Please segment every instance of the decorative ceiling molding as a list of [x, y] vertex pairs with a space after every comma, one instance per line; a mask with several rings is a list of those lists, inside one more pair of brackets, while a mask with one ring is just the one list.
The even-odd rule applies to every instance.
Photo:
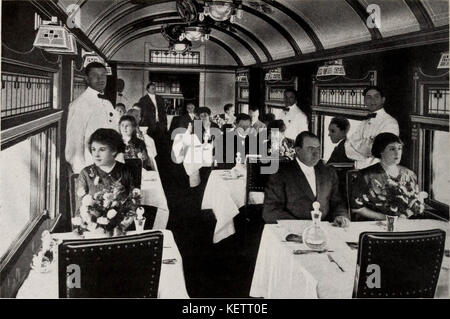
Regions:
[[236, 34], [224, 28], [214, 25], [212, 25], [211, 28], [219, 31], [235, 39], [236, 40], [243, 46], [248, 50], [255, 60], [257, 64], [261, 64], [261, 61], [258, 55], [248, 42], [243, 39]]
[[382, 39], [381, 31], [377, 28], [369, 28], [367, 25], [367, 18], [369, 17], [369, 13], [367, 12], [365, 7], [357, 0], [345, 0], [348, 4], [358, 15], [361, 19], [363, 24], [365, 25], [371, 36], [372, 41], [373, 40], [377, 40]]
[[242, 9], [247, 12], [254, 15], [269, 24], [277, 30], [289, 43], [294, 51], [296, 56], [298, 56], [302, 54], [301, 50], [298, 44], [288, 31], [276, 21], [264, 14], [254, 9], [244, 5], [242, 5]]
[[412, 12], [417, 20], [419, 24], [421, 30], [427, 30], [432, 29], [434, 28], [434, 24], [432, 20], [427, 11], [423, 5], [419, 0], [405, 0], [405, 2]]
[[[169, 20], [167, 19], [155, 21], [154, 20], [163, 18], [178, 17], [178, 12], [168, 12], [170, 13], [157, 14], [140, 19], [122, 27], [122, 28], [114, 32], [114, 35], [99, 47], [103, 51], [108, 52], [118, 44], [125, 40], [129, 34], [137, 30], [153, 26], [162, 25], [166, 23], [182, 23], [182, 19], [175, 19]], [[221, 27], [215, 25], [211, 25], [211, 28], [224, 33], [238, 41], [254, 58], [257, 64], [261, 64], [261, 60], [252, 46], [238, 35]], [[261, 48], [264, 53], [269, 53], [267, 61], [271, 61], [271, 56], [267, 49], [255, 36], [252, 36], [256, 39], [255, 43], [259, 46], [258, 41], [262, 46]], [[252, 34], [243, 28], [233, 24], [232, 27], [241, 30], [239, 31], [245, 30], [248, 34]]]
[[309, 37], [316, 49], [316, 51], [322, 50], [324, 49], [323, 45], [318, 37], [316, 33], [306, 21], [299, 15], [293, 11], [282, 4], [278, 2], [271, 0], [263, 0], [266, 4], [270, 5], [287, 15], [298, 24], [300, 28], [302, 28]]
[[366, 54], [372, 54], [380, 52], [384, 52], [396, 49], [407, 48], [418, 46], [429, 45], [437, 43], [448, 43], [449, 39], [449, 27], [447, 25], [427, 31], [420, 31], [384, 38], [380, 40], [353, 44], [336, 48], [332, 48], [322, 51], [309, 53], [299, 57], [294, 57], [277, 60], [270, 62], [262, 63], [262, 67], [265, 69], [290, 65], [308, 63], [316, 61], [338, 59], [357, 55], [362, 56]]
[[110, 7], [97, 17], [91, 24], [87, 30], [87, 35], [91, 38], [95, 36], [95, 29], [100, 25], [98, 24], [102, 23], [107, 20], [109, 16], [113, 14], [120, 9], [125, 6], [131, 4], [127, 1], [122, 1], [124, 2], [116, 2], [115, 5], [114, 5]]
[[[161, 25], [165, 23], [182, 23], [183, 21], [179, 17], [177, 12], [166, 12], [168, 13], [157, 14], [148, 16], [132, 22], [128, 24], [123, 26], [119, 29], [114, 32], [112, 36], [107, 39], [100, 47], [101, 50], [107, 50], [110, 45], [115, 43], [117, 38], [119, 38], [119, 42], [125, 36], [131, 32], [137, 30], [147, 27], [155, 25]], [[169, 20], [165, 18], [178, 18], [178, 19]], [[164, 20], [156, 21], [153, 20], [164, 18]]]
[[[109, 59], [113, 57], [120, 49], [129, 43], [133, 41], [146, 36], [160, 33], [160, 29], [158, 28], [159, 29], [144, 31], [139, 33], [129, 38], [128, 38], [119, 44], [118, 43], [117, 47], [112, 50], [110, 54], [108, 53], [107, 55]], [[241, 59], [235, 52], [232, 48], [231, 48], [225, 43], [211, 35], [209, 41], [211, 41], [217, 44], [230, 54], [239, 66], [243, 66], [242, 60]]]
[[236, 23], [232, 25], [232, 27], [246, 36], [256, 43], [264, 53], [267, 59], [267, 61], [271, 61], [274, 59], [273, 58], [266, 46], [259, 39], [259, 38], [254, 35], [255, 34], [251, 32], [246, 29], [242, 26]]

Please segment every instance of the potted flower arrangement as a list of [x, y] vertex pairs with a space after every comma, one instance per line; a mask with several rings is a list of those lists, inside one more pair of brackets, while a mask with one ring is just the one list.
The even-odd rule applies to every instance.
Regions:
[[72, 218], [72, 224], [81, 234], [87, 231], [92, 232], [97, 234], [118, 235], [122, 234], [133, 222], [136, 212], [140, 205], [141, 193], [139, 189], [135, 188], [128, 196], [124, 198], [123, 193], [124, 186], [117, 180], [111, 186], [107, 187], [91, 196], [90, 194], [81, 194], [84, 190], [79, 190], [78, 195], [82, 197], [81, 206], [78, 212], [78, 215]]
[[419, 192], [419, 188], [417, 184], [412, 181], [411, 177], [407, 176], [406, 178], [395, 178], [389, 177], [386, 183], [382, 184], [379, 180], [373, 179], [368, 191], [354, 200], [361, 205], [365, 203], [375, 207], [379, 211], [387, 215], [406, 217], [408, 218], [420, 216], [424, 210], [424, 199], [429, 195], [425, 192]]

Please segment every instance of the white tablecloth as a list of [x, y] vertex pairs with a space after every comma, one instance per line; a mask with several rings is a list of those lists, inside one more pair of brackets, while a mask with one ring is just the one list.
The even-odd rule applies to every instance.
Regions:
[[174, 137], [174, 141], [172, 147], [172, 160], [178, 164], [182, 163], [189, 178], [190, 187], [197, 187], [200, 183], [200, 175], [199, 170], [203, 167], [211, 167], [213, 162], [213, 145], [209, 143], [202, 144], [201, 142], [195, 134], [191, 134], [187, 131], [183, 134], [178, 134]]
[[[315, 253], [300, 255], [294, 255], [292, 250], [308, 248], [303, 244], [284, 241], [286, 236], [291, 233], [301, 234], [306, 227], [310, 225], [312, 221], [284, 220], [277, 224], [265, 226], [261, 240], [250, 293], [251, 297], [277, 298], [327, 298], [340, 299], [352, 297], [357, 259], [357, 251], [350, 248], [345, 242], [358, 242], [360, 233], [364, 231], [386, 231], [374, 222], [353, 222], [349, 229], [335, 227], [328, 223], [321, 223], [328, 234], [328, 249], [335, 251], [330, 253], [333, 258], [346, 272], [341, 271], [335, 264], [330, 262], [326, 253]], [[410, 231], [440, 228], [447, 232], [446, 249], [450, 246], [450, 236], [448, 223], [434, 220], [398, 220], [398, 231]], [[444, 257], [435, 297], [449, 298], [449, 276], [450, 258]]]
[[166, 197], [162, 185], [160, 178], [159, 173], [155, 171], [150, 171], [142, 170], [142, 175], [141, 190], [142, 198], [141, 203], [144, 205], [148, 205], [153, 206], [158, 208], [153, 228], [156, 229], [164, 229], [166, 228], [169, 216], [169, 212]]
[[[175, 264], [166, 264], [162, 263], [158, 291], [158, 298], [165, 299], [182, 299], [189, 298], [185, 284], [182, 259], [179, 251], [174, 239], [171, 231], [167, 230], [162, 230], [164, 236], [163, 247], [163, 254], [162, 259], [176, 259]], [[58, 298], [58, 267], [56, 261], [49, 272], [45, 273], [40, 273], [32, 269], [24, 282], [18, 292], [16, 298], [25, 299], [54, 299]], [[51, 235], [60, 239], [69, 239], [80, 238], [74, 233], [62, 233]]]
[[[206, 186], [202, 202], [202, 209], [212, 209], [217, 221], [212, 242], [217, 243], [235, 233], [233, 218], [239, 214], [239, 209], [245, 205], [246, 179], [245, 175], [235, 179], [231, 178], [228, 170], [213, 170], [210, 175]], [[255, 193], [251, 192], [249, 198], [249, 204], [263, 204], [264, 193]]]

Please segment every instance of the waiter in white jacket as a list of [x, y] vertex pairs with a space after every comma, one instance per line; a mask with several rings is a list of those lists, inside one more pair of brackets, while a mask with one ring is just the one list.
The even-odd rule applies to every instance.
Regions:
[[348, 137], [345, 143], [345, 152], [348, 158], [355, 160], [355, 167], [359, 170], [379, 162], [379, 160], [373, 157], [371, 153], [371, 150], [374, 139], [378, 134], [386, 132], [392, 133], [399, 136], [399, 126], [397, 120], [387, 113], [384, 109], [385, 97], [381, 89], [375, 86], [369, 86], [363, 91], [364, 101], [365, 104], [370, 113], [366, 117], [360, 124], [350, 137]]
[[69, 105], [69, 111], [66, 132], [66, 141], [65, 154], [66, 160], [71, 166], [74, 173], [78, 173], [85, 167], [93, 163], [91, 155], [88, 148], [88, 142], [90, 137], [93, 132], [100, 128], [110, 128], [118, 131], [119, 115], [114, 109], [113, 104], [102, 95], [107, 83], [107, 72], [105, 66], [98, 62], [92, 62], [86, 66], [85, 71], [88, 88], [76, 99]]
[[297, 92], [292, 89], [286, 89], [284, 93], [284, 97], [285, 109], [280, 113], [279, 119], [283, 121], [286, 126], [285, 137], [286, 137], [294, 141], [299, 133], [304, 131], [308, 131], [308, 120], [307, 116], [300, 108], [297, 104]]

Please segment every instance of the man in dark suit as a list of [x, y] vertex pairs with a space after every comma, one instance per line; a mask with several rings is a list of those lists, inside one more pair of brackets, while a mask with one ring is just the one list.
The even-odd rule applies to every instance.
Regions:
[[280, 219], [311, 219], [312, 204], [316, 201], [320, 203], [320, 210], [322, 213], [322, 219], [332, 221], [340, 227], [347, 227], [350, 222], [343, 200], [340, 194], [337, 174], [332, 167], [325, 166], [320, 160], [320, 142], [316, 135], [308, 131], [304, 131], [297, 136], [295, 142], [296, 159], [284, 165], [281, 165], [277, 173], [271, 175], [265, 189], [265, 193], [263, 213], [263, 218], [266, 223], [275, 223]]
[[328, 134], [332, 142], [338, 145], [334, 149], [327, 163], [353, 163], [353, 160], [349, 159], [346, 155], [345, 150], [345, 143], [347, 134], [349, 130], [350, 126], [348, 119], [341, 117], [333, 117], [330, 123], [328, 128], [329, 134]]
[[165, 107], [163, 98], [160, 96], [155, 94], [156, 90], [156, 85], [152, 81], [146, 86], [147, 94], [142, 97], [137, 104], [138, 104], [142, 111], [142, 121], [141, 126], [149, 127], [147, 133], [150, 137], [157, 138], [167, 132], [167, 119]]

